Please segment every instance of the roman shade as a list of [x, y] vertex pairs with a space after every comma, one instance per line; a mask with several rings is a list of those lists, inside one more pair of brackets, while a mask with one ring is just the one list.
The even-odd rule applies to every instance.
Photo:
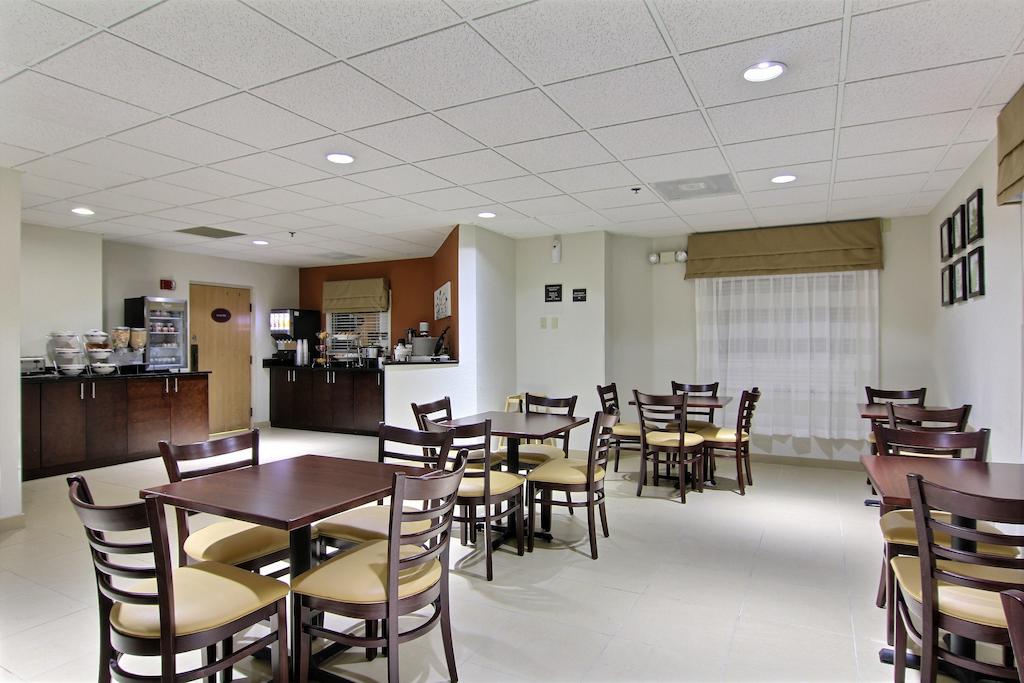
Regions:
[[388, 311], [388, 286], [386, 280], [382, 278], [355, 280], [331, 281], [324, 282], [322, 305], [324, 313], [344, 313], [378, 311]]
[[882, 269], [881, 219], [864, 220], [691, 234], [689, 238], [685, 279], [807, 273]]
[[998, 168], [996, 200], [998, 205], [1013, 203], [1021, 203], [1024, 198], [1024, 87], [1022, 87], [1000, 112], [997, 121], [997, 164]]

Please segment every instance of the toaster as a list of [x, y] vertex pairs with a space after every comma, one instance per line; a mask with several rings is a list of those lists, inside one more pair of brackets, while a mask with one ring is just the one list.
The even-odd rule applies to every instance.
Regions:
[[22, 375], [30, 375], [43, 374], [47, 372], [46, 359], [42, 357], [22, 357], [20, 360]]

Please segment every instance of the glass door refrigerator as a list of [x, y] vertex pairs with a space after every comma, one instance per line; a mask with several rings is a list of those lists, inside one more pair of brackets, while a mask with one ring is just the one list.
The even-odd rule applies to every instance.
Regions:
[[124, 315], [125, 325], [134, 329], [144, 329], [148, 335], [148, 343], [145, 355], [146, 371], [154, 371], [188, 368], [187, 300], [156, 297], [137, 297], [124, 300]]

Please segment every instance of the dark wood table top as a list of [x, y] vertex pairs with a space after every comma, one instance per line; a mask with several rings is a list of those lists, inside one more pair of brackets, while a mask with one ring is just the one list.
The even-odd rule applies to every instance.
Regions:
[[[687, 408], [700, 409], [719, 409], [723, 408], [731, 402], [734, 397], [728, 396], [688, 396], [687, 401]], [[631, 400], [628, 405], [636, 406], [636, 400]]]
[[[883, 402], [871, 404], [865, 403], [858, 403], [858, 409], [862, 418], [877, 420], [887, 419], [888, 416], [887, 409], [888, 404]], [[941, 406], [914, 406], [930, 410], [950, 410], [950, 408]]]
[[544, 439], [556, 436], [576, 427], [589, 423], [589, 417], [571, 416], [537, 413], [526, 413], [491, 411], [454, 419], [448, 422], [452, 427], [478, 423], [487, 420], [491, 421], [492, 435], [524, 439]]
[[317, 455], [304, 455], [297, 457], [147, 488], [140, 491], [140, 497], [154, 495], [167, 505], [208, 513], [291, 531], [332, 515], [390, 495], [393, 475], [397, 472], [418, 473], [421, 469], [415, 466], [397, 465]]
[[860, 461], [866, 470], [872, 485], [879, 494], [883, 506], [909, 508], [911, 504], [907, 479], [907, 474], [918, 473], [928, 481], [969, 493], [1013, 500], [1024, 500], [1024, 464], [1013, 463], [979, 462], [971, 460], [894, 456], [861, 455]]

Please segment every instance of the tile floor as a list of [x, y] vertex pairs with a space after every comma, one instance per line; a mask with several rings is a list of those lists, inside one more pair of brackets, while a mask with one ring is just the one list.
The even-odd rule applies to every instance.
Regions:
[[[608, 513], [611, 537], [599, 541], [600, 559], [592, 562], [587, 553], [585, 517], [556, 509], [553, 531], [557, 540], [520, 559], [512, 550], [496, 554], [494, 582], [482, 579], [482, 556], [471, 548], [453, 544], [452, 609], [460, 679], [466, 683], [498, 681], [889, 681], [892, 669], [877, 662], [885, 617], [874, 605], [880, 550], [876, 510], [862, 506], [868, 492], [862, 472], [754, 463], [755, 484], [742, 499], [730, 487], [734, 482], [721, 473], [718, 489], [690, 496], [684, 507], [667, 487], [647, 487], [642, 498], [635, 497], [635, 457], [624, 457], [622, 472], [609, 477]], [[24, 484], [25, 529], [0, 533], [0, 681], [95, 681], [97, 630], [95, 587], [82, 531], [68, 501], [62, 476]], [[261, 450], [268, 460], [311, 452], [375, 459], [375, 440], [364, 437], [266, 429]], [[136, 501], [139, 488], [166, 481], [159, 459], [85, 472], [98, 502]], [[401, 647], [403, 681], [447, 681], [439, 632]], [[384, 659], [366, 663], [359, 652], [339, 658], [337, 667], [356, 680], [387, 680]], [[266, 669], [257, 662], [241, 672], [265, 681]]]

